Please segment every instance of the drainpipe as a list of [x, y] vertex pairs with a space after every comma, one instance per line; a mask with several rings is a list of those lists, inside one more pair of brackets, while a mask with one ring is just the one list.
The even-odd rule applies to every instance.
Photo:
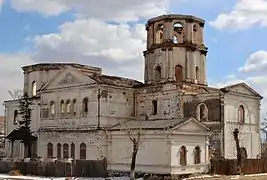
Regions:
[[100, 103], [101, 97], [101, 93], [100, 95], [101, 91], [100, 93], [100, 87], [98, 90], [98, 111], [97, 124], [97, 128], [99, 131], [100, 127], [100, 116], [101, 110], [100, 108], [101, 106], [100, 107], [101, 103], [100, 105], [101, 101]]

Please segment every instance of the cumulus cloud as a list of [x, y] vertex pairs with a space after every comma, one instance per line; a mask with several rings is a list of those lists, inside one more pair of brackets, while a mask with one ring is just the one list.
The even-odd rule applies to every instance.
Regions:
[[250, 55], [246, 62], [244, 66], [241, 67], [237, 70], [240, 72], [254, 72], [258, 73], [262, 72], [266, 72], [267, 68], [267, 51], [261, 50]]
[[[103, 67], [108, 72], [118, 72], [118, 69], [127, 69], [122, 74], [133, 78], [142, 79], [142, 71], [141, 67], [143, 62], [143, 55], [142, 53], [146, 46], [146, 32], [143, 24], [135, 24], [134, 26], [130, 26], [127, 24], [109, 24], [99, 20], [93, 19], [80, 19], [62, 24], [59, 28], [59, 33], [55, 33], [40, 35], [31, 38], [35, 45], [33, 58], [38, 61], [51, 61], [49, 62], [57, 61], [73, 61], [96, 66]], [[133, 74], [133, 67], [137, 71]]]
[[[23, 85], [23, 73], [21, 69], [21, 67], [25, 65], [32, 64], [33, 62], [29, 54], [20, 53], [14, 54], [6, 54], [0, 53], [0, 81], [3, 83], [0, 83], [0, 102], [2, 103], [9, 98], [8, 90], [17, 89], [17, 88], [22, 89]], [[0, 114], [3, 114], [3, 108], [0, 108]]]
[[215, 20], [209, 23], [213, 26], [219, 29], [233, 29], [235, 30], [246, 29], [256, 24], [258, 24], [262, 26], [267, 26], [267, 0], [238, 0], [238, 1], [231, 12], [227, 13], [223, 13], [219, 14]]
[[11, 0], [11, 6], [15, 9], [20, 12], [36, 12], [46, 16], [56, 16], [64, 12], [71, 11], [75, 12], [76, 15], [80, 17], [85, 17], [96, 18], [104, 20], [123, 21], [136, 21], [140, 18], [147, 18], [158, 15], [163, 13], [167, 11], [168, 5], [168, 0], [145, 0], [147, 1], [139, 0], [132, 1], [130, 0], [97, 0], [99, 1], [93, 0], [55, 0], [57, 1], [51, 0]]

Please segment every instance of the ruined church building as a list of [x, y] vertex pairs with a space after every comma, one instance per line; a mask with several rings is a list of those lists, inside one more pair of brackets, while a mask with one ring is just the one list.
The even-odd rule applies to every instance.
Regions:
[[[129, 170], [130, 159], [125, 158], [132, 154], [128, 135], [123, 134], [121, 122], [128, 121], [127, 125], [132, 128], [144, 128], [141, 137], [142, 142], [138, 153], [136, 170], [142, 172], [180, 174], [206, 171], [208, 166], [211, 154], [215, 157], [236, 158], [236, 153], [233, 132], [236, 127], [240, 129], [240, 145], [249, 158], [256, 158], [261, 153], [261, 143], [259, 129], [261, 95], [244, 83], [236, 84], [222, 88], [209, 87], [207, 83], [206, 70], [206, 58], [208, 49], [205, 45], [203, 36], [205, 21], [197, 17], [186, 15], [168, 14], [149, 19], [146, 25], [147, 35], [147, 48], [144, 52], [144, 59], [145, 67], [143, 83], [135, 80], [111, 76], [102, 74], [101, 68], [71, 63], [58, 63], [36, 64], [22, 67], [24, 74], [24, 91], [30, 95], [34, 101], [31, 126], [35, 133], [37, 139], [32, 148], [34, 153], [41, 157], [63, 159], [71, 158], [78, 159], [99, 159], [106, 157], [108, 161], [108, 170], [114, 170], [125, 171]], [[20, 118], [18, 114], [18, 100], [5, 101], [6, 111], [6, 134], [8, 135], [15, 129]], [[11, 141], [6, 141], [6, 154], [13, 158], [24, 158], [27, 154], [22, 143], [14, 142], [12, 151]], [[108, 128], [108, 133], [104, 134], [100, 131], [95, 131], [99, 128]]]

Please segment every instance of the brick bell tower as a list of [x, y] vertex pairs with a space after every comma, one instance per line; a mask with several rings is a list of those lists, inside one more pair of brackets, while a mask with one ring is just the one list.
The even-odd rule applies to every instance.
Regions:
[[149, 19], [146, 25], [147, 35], [147, 49], [144, 53], [145, 61], [145, 72], [144, 78], [146, 84], [170, 82], [175, 82], [179, 83], [186, 82], [203, 85], [207, 85], [206, 74], [206, 60], [207, 48], [204, 44], [204, 40], [203, 33], [205, 21], [204, 20], [193, 16], [172, 14], [168, 15], [164, 15]]

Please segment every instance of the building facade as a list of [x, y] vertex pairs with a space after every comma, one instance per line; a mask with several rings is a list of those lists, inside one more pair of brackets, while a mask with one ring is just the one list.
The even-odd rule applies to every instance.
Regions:
[[[70, 158], [81, 159], [98, 159], [107, 158], [109, 170], [128, 171], [130, 162], [132, 145], [128, 132], [136, 136], [135, 132], [140, 132], [140, 146], [137, 157], [136, 168], [139, 172], [170, 174], [183, 174], [207, 171], [211, 152], [214, 157], [236, 158], [236, 154], [232, 132], [238, 127], [240, 134], [240, 145], [246, 151], [248, 158], [256, 158], [261, 153], [261, 144], [259, 128], [260, 101], [262, 97], [254, 90], [244, 83], [237, 84], [219, 89], [208, 87], [206, 73], [206, 60], [207, 48], [204, 44], [203, 35], [205, 20], [193, 16], [178, 15], [161, 15], [151, 19], [146, 23], [147, 37], [147, 48], [144, 52], [145, 66], [144, 83], [135, 80], [105, 75], [100, 68], [71, 63], [36, 64], [23, 67], [24, 77], [24, 92], [28, 93], [33, 100], [31, 127], [38, 138], [32, 150], [38, 157], [49, 158], [66, 159]], [[6, 101], [6, 134], [10, 134], [17, 126], [18, 119], [18, 101]], [[18, 142], [12, 143], [6, 140], [6, 154], [15, 158], [23, 158], [25, 154], [23, 144]]]

